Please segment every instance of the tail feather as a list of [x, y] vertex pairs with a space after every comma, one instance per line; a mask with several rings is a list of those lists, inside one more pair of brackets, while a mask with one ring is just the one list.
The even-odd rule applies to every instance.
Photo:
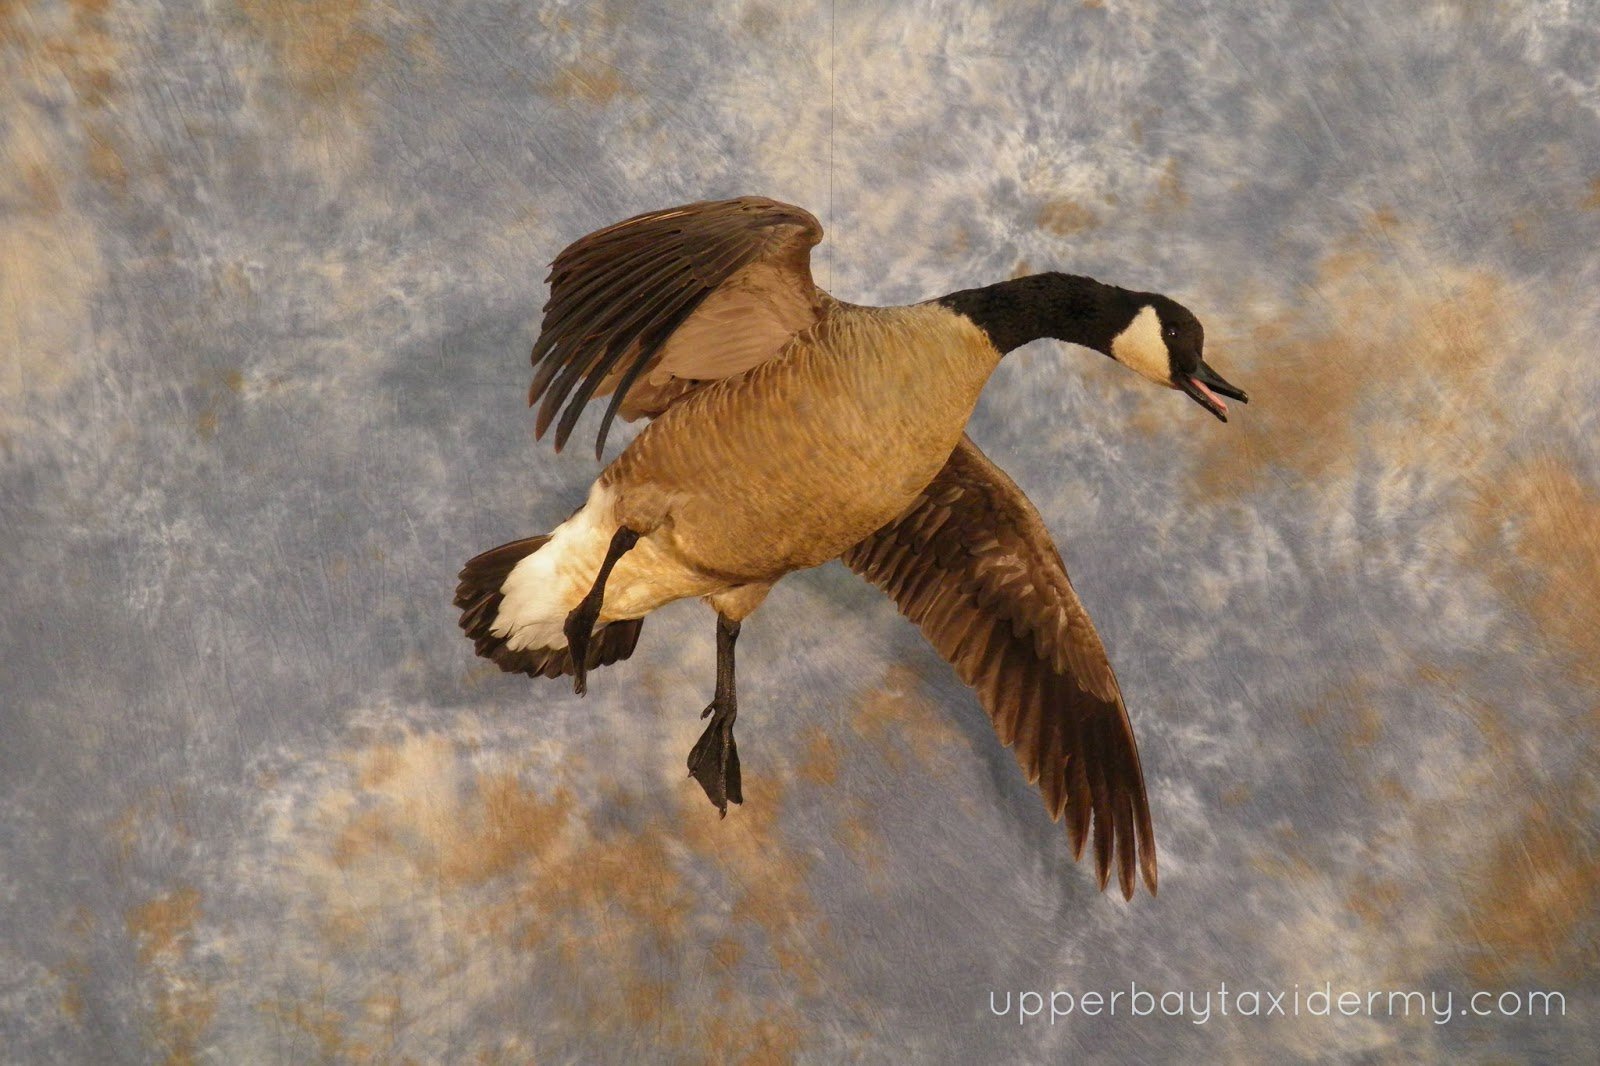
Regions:
[[[507, 543], [483, 553], [469, 561], [461, 571], [453, 603], [461, 610], [459, 625], [473, 642], [477, 654], [495, 662], [503, 671], [554, 678], [575, 673], [569, 647], [508, 649], [505, 637], [490, 632], [503, 599], [501, 588], [513, 568], [524, 558], [532, 554], [550, 540], [549, 536], [539, 536]], [[628, 658], [636, 646], [643, 619], [616, 621], [600, 627], [589, 644], [585, 667], [590, 670]]]

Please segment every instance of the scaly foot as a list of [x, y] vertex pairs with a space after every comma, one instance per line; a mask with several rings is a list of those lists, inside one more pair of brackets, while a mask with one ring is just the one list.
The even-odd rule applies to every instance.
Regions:
[[574, 692], [580, 695], [586, 694], [586, 671], [590, 640], [600, 612], [601, 600], [591, 594], [569, 613], [563, 625], [563, 630], [574, 665]]
[[737, 710], [735, 701], [730, 698], [725, 701], [715, 700], [702, 714], [702, 718], [710, 716], [712, 720], [694, 747], [688, 759], [688, 769], [724, 818], [728, 803], [742, 804], [742, 796], [739, 761], [733, 731]]

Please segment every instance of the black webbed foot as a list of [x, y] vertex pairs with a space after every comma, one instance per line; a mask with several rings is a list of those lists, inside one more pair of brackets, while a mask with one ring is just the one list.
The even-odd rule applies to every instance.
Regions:
[[724, 818], [728, 803], [742, 804], [740, 768], [733, 728], [737, 715], [734, 657], [734, 648], [741, 624], [719, 613], [717, 644], [717, 680], [714, 700], [702, 713], [701, 718], [711, 717], [711, 721], [691, 751], [688, 761], [689, 772], [701, 786]]
[[580, 695], [586, 694], [586, 671], [590, 640], [600, 612], [600, 602], [590, 594], [569, 613], [563, 626], [574, 667], [574, 692]]
[[593, 586], [580, 603], [569, 613], [562, 626], [574, 667], [574, 693], [581, 695], [586, 694], [586, 676], [591, 638], [602, 607], [606, 582], [617, 560], [637, 544], [640, 534], [624, 526], [618, 528], [612, 539]]
[[702, 713], [702, 719], [710, 715], [712, 720], [695, 745], [688, 759], [689, 774], [701, 785], [711, 803], [718, 808], [720, 815], [725, 817], [728, 803], [742, 804], [740, 768], [733, 727], [737, 714], [736, 705], [731, 700], [721, 705], [715, 701]]

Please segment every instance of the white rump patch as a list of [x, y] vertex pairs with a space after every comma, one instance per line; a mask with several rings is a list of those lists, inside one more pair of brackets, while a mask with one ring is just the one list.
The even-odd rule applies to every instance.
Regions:
[[1112, 340], [1111, 354], [1119, 362], [1152, 381], [1171, 388], [1171, 370], [1168, 349], [1163, 337], [1160, 319], [1153, 306], [1145, 305], [1128, 326]]
[[584, 507], [554, 530], [548, 543], [516, 564], [500, 588], [504, 598], [489, 631], [504, 638], [510, 650], [566, 647], [563, 623], [591, 587], [618, 526], [614, 513], [614, 491], [596, 482]]

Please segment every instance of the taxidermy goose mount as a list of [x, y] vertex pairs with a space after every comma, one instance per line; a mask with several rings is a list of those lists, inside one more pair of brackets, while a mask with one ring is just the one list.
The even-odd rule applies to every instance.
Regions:
[[883, 590], [970, 686], [1055, 819], [1063, 818], [1077, 859], [1092, 835], [1098, 881], [1104, 889], [1114, 862], [1124, 896], [1132, 898], [1137, 870], [1152, 894], [1158, 885], [1155, 843], [1137, 746], [1113, 669], [1035, 507], [963, 432], [982, 389], [1004, 354], [1042, 336], [1091, 347], [1157, 384], [1183, 392], [1224, 422], [1227, 398], [1247, 400], [1202, 359], [1203, 330], [1195, 315], [1171, 299], [1060, 273], [1035, 274], [902, 307], [864, 307], [838, 301], [812, 283], [809, 258], [823, 231], [810, 212], [766, 198], [744, 197], [644, 213], [583, 237], [557, 255], [533, 361], [538, 435], [554, 426], [559, 451], [590, 399], [610, 396], [595, 449], [599, 459], [613, 418], [653, 420], [598, 476], [582, 508], [548, 534], [504, 544], [467, 562], [455, 596], [462, 627], [480, 654], [507, 670], [553, 678], [570, 674], [581, 695], [588, 671], [629, 657], [648, 613], [683, 597], [702, 597], [717, 613], [717, 670], [709, 724], [688, 758], [688, 769], [720, 812], [743, 799], [737, 750], [734, 651], [741, 625], [783, 575], [837, 559]]

